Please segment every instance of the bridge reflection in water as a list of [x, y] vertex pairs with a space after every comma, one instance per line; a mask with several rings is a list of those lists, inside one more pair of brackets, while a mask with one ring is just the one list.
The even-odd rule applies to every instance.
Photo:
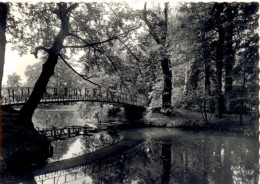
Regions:
[[[43, 103], [71, 102], [86, 101], [90, 101], [110, 103], [124, 104], [128, 105], [132, 105], [140, 107], [147, 107], [147, 99], [143, 95], [139, 94], [131, 94], [123, 93], [118, 91], [107, 89], [100, 89], [78, 88], [47, 88], [45, 93], [40, 102]], [[2, 88], [2, 92], [1, 105], [5, 106], [6, 105], [22, 105], [28, 100], [33, 88], [29, 87], [20, 87], [16, 88]]]
[[[127, 152], [122, 155], [118, 156], [118, 155], [114, 156], [91, 163], [87, 165], [80, 166], [71, 168], [67, 170], [56, 171], [54, 172], [43, 174], [38, 175], [34, 177], [34, 179], [37, 183], [42, 184], [53, 183], [51, 184], [74, 183], [80, 183], [84, 184], [93, 183], [97, 183], [94, 181], [99, 180], [98, 175], [104, 175], [107, 171], [111, 171], [112, 172], [118, 170], [118, 167], [123, 164], [122, 160], [124, 160], [132, 156], [136, 153], [139, 152], [139, 153], [148, 151], [147, 150], [147, 144], [143, 143], [131, 149], [127, 150]], [[113, 179], [115, 175], [111, 174], [112, 175], [106, 175], [109, 177], [107, 181], [113, 181]], [[103, 174], [101, 173], [104, 172]]]
[[76, 183], [80, 183], [84, 184], [91, 183], [146, 183], [150, 184], [157, 183], [192, 184], [197, 183], [201, 184], [205, 183], [212, 184], [245, 184], [243, 183], [257, 184], [259, 179], [258, 163], [257, 140], [254, 140], [241, 137], [222, 137], [214, 135], [196, 135], [188, 134], [181, 138], [178, 136], [171, 140], [148, 140], [127, 151], [122, 154], [117, 155], [88, 164], [66, 170], [49, 173], [38, 173], [34, 178], [37, 183], [47, 184]]

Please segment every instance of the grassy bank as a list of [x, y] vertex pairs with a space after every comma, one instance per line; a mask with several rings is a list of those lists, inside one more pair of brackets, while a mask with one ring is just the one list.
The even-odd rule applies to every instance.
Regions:
[[241, 126], [239, 120], [239, 115], [237, 114], [224, 115], [223, 118], [220, 119], [209, 113], [208, 112], [208, 117], [211, 117], [208, 126], [204, 121], [201, 113], [187, 110], [176, 109], [171, 115], [167, 116], [160, 113], [156, 113], [148, 112], [144, 115], [144, 121], [145, 125], [149, 126], [162, 127], [166, 127], [181, 128], [189, 130], [207, 130], [225, 132], [235, 133], [245, 135], [245, 136], [256, 137], [258, 136], [258, 120], [255, 114], [250, 114], [244, 115], [243, 119], [243, 123]]

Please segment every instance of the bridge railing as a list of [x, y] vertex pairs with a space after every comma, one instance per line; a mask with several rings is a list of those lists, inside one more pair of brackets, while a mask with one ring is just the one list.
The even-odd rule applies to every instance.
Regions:
[[[47, 88], [46, 91], [41, 100], [41, 102], [50, 102], [83, 101], [102, 101], [107, 102], [122, 103], [145, 107], [147, 104], [147, 99], [143, 96], [139, 94], [133, 94], [129, 93], [129, 94], [113, 90], [108, 89], [78, 88]], [[28, 100], [33, 88], [29, 87], [21, 87], [17, 88], [2, 88], [2, 94], [1, 105], [23, 104]]]

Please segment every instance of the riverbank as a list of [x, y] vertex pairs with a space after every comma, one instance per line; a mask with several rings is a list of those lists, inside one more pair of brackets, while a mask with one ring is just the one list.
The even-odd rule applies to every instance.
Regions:
[[158, 113], [146, 112], [143, 119], [145, 125], [147, 126], [160, 127], [164, 127], [179, 128], [187, 130], [206, 130], [213, 131], [226, 132], [235, 133], [251, 137], [258, 137], [258, 120], [256, 114], [248, 114], [243, 116], [243, 123], [244, 124], [240, 125], [239, 118], [239, 114], [235, 114], [225, 115], [220, 119], [209, 113], [208, 112], [208, 117], [210, 117], [210, 121], [208, 125], [204, 121], [201, 113], [187, 110], [177, 109], [170, 115], [168, 116]]
[[47, 137], [39, 134], [29, 123], [25, 124], [26, 123], [19, 120], [19, 115], [18, 111], [8, 107], [4, 107], [6, 108], [1, 109], [0, 114], [1, 118], [1, 133], [2, 133], [0, 137], [2, 153], [1, 154], [1, 166], [0, 164], [1, 169], [6, 170], [11, 173], [14, 168], [21, 168], [25, 170], [26, 168], [30, 168], [35, 165], [39, 165], [44, 163], [51, 154], [50, 147], [50, 142]]

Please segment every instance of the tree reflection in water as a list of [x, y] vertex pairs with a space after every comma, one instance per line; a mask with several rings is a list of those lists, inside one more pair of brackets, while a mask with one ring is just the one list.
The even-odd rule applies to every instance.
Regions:
[[67, 159], [85, 154], [95, 151], [108, 146], [120, 140], [120, 137], [115, 134], [109, 134], [109, 133], [105, 131], [103, 132], [96, 133], [90, 136], [78, 136], [70, 138], [63, 140], [59, 140], [52, 142], [53, 147], [54, 151], [53, 156], [49, 161], [50, 162]]
[[[178, 136], [164, 140], [156, 140], [150, 139], [121, 155], [116, 155], [85, 166], [82, 166], [61, 172], [67, 173], [67, 178], [71, 174], [70, 178], [75, 178], [77, 179], [66, 183], [92, 183], [96, 184], [103, 183], [149, 183], [154, 184], [158, 183], [186, 184], [214, 184], [247, 183], [258, 184], [258, 144], [257, 140], [240, 137], [198, 134], [190, 135]], [[44, 175], [35, 177], [36, 183], [41, 183], [39, 179]], [[71, 173], [76, 173], [76, 177]], [[65, 181], [63, 177], [60, 181]], [[43, 183], [48, 183], [46, 179]]]

